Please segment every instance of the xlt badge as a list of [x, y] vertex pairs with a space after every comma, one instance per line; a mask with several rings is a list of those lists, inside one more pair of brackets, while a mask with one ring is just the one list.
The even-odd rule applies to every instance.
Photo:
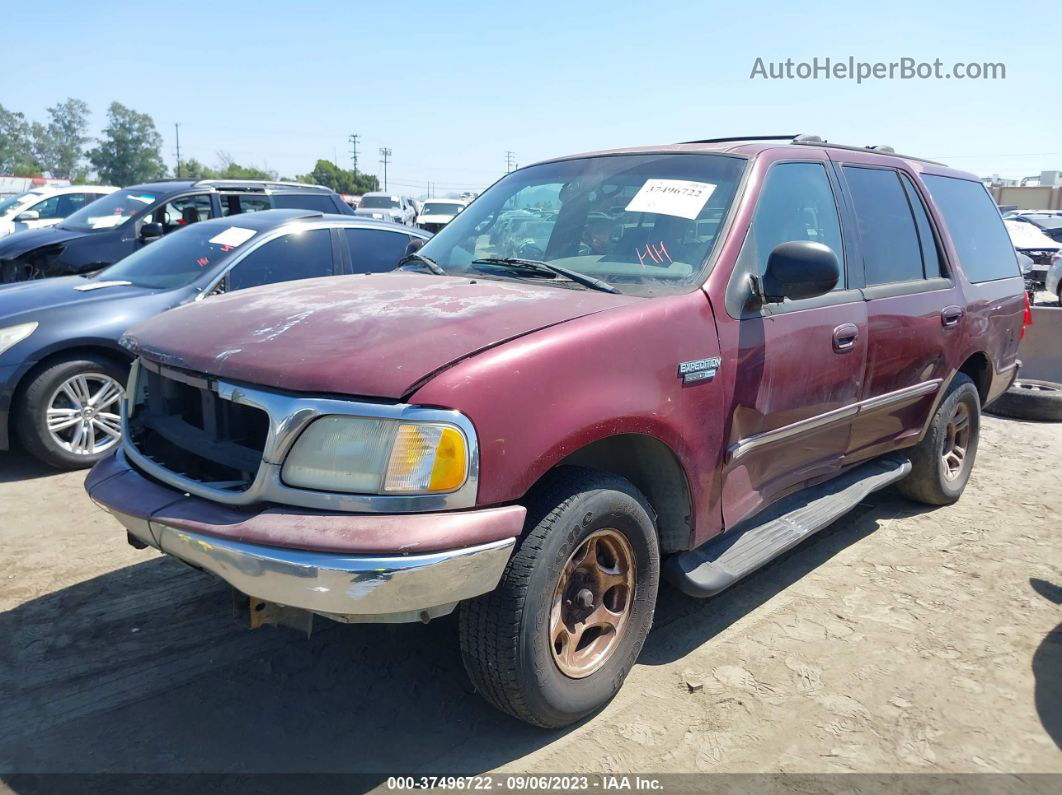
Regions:
[[682, 377], [684, 384], [713, 379], [721, 363], [721, 357], [711, 357], [690, 361], [680, 363], [678, 367], [678, 375]]

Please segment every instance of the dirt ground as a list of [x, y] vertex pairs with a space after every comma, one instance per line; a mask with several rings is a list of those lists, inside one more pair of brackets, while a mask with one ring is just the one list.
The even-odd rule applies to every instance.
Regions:
[[234, 621], [227, 587], [153, 553], [130, 548], [118, 523], [92, 505], [82, 490], [83, 473], [50, 474], [20, 455], [0, 456], [0, 776], [16, 772], [319, 771], [470, 773], [498, 770], [528, 772], [1062, 772], [1062, 509], [1058, 500], [1062, 426], [986, 418], [976, 471], [965, 497], [955, 506], [930, 511], [884, 491], [779, 561], [714, 600], [696, 601], [664, 588], [653, 633], [622, 692], [602, 713], [567, 731], [540, 731], [493, 712], [471, 692], [457, 653], [453, 618], [422, 626], [342, 626], [320, 621], [311, 640], [288, 629], [245, 630]]

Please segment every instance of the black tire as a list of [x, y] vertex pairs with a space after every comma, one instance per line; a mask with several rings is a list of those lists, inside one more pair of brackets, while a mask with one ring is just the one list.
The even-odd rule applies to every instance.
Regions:
[[992, 414], [1018, 419], [1035, 421], [1062, 422], [1062, 384], [1032, 379], [1018, 379], [1012, 386], [989, 405], [985, 410]]
[[13, 410], [14, 432], [26, 451], [44, 463], [60, 469], [75, 469], [89, 467], [114, 450], [114, 445], [95, 454], [74, 453], [58, 445], [47, 428], [47, 416], [48, 404], [56, 390], [67, 380], [78, 375], [100, 374], [108, 376], [124, 386], [128, 376], [128, 366], [104, 355], [82, 354], [66, 359], [57, 361], [34, 375], [24, 389], [20, 391]]
[[[645, 498], [627, 481], [615, 475], [574, 467], [562, 467], [547, 475], [529, 498], [526, 528], [496, 590], [461, 605], [459, 619], [460, 643], [464, 665], [475, 688], [493, 706], [517, 718], [542, 728], [566, 726], [601, 708], [615, 695], [637, 658], [652, 623], [659, 580], [660, 559], [654, 515]], [[570, 558], [589, 536], [606, 529], [619, 531], [631, 546], [636, 577], [624, 628], [600, 668], [578, 679], [565, 674], [554, 659], [549, 636], [550, 614], [558, 581]]]
[[[980, 396], [972, 380], [963, 373], [956, 373], [933, 417], [923, 440], [907, 452], [912, 464], [912, 472], [897, 484], [898, 491], [910, 499], [930, 505], [948, 505], [957, 501], [966, 487], [974, 464], [979, 437], [980, 413]], [[949, 442], [948, 425], [959, 409], [961, 403], [967, 413], [970, 431], [961, 466], [955, 476], [949, 476], [943, 457], [945, 444]]]

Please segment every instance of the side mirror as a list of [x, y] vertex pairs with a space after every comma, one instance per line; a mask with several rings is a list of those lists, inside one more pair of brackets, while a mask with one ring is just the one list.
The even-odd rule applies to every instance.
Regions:
[[164, 229], [163, 224], [156, 222], [149, 222], [142, 225], [139, 233], [140, 239], [144, 242], [149, 242], [161, 238], [164, 234]]
[[39, 220], [40, 216], [39, 211], [33, 210], [27, 210], [17, 215], [14, 219], [15, 222], [27, 222]]
[[835, 288], [840, 278], [840, 268], [838, 258], [831, 248], [819, 242], [801, 240], [785, 242], [779, 245], [770, 253], [762, 283], [763, 299], [770, 304], [780, 302], [785, 298], [795, 300], [819, 296], [829, 292]]
[[405, 256], [408, 256], [418, 251], [423, 247], [425, 240], [420, 238], [412, 238], [410, 241], [405, 250]]

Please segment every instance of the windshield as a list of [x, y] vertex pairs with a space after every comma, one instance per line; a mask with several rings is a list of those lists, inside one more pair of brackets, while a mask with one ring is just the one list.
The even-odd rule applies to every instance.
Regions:
[[94, 277], [98, 281], [125, 280], [137, 286], [159, 289], [173, 289], [186, 286], [213, 269], [236, 249], [246, 246], [259, 232], [255, 230], [243, 227], [211, 223], [201, 223], [186, 226], [129, 255]]
[[135, 189], [125, 189], [104, 196], [67, 217], [60, 226], [64, 228], [79, 231], [89, 231], [114, 228], [123, 224], [154, 203], [157, 198], [155, 194]]
[[[736, 191], [746, 160], [730, 156], [691, 154], [607, 155], [554, 162], [521, 169], [503, 178], [455, 218], [422, 248], [422, 253], [436, 261], [448, 273], [513, 277], [514, 270], [472, 260], [502, 257], [543, 261], [607, 281], [625, 293], [645, 295], [684, 291], [701, 280], [701, 269], [716, 242]], [[557, 283], [563, 280], [523, 272], [519, 276]]]
[[452, 203], [447, 203], [429, 202], [425, 204], [422, 213], [424, 215], [455, 215], [463, 209], [463, 205]]
[[0, 216], [4, 215], [16, 207], [28, 202], [31, 199], [42, 194], [31, 192], [25, 192], [0, 201]]
[[400, 206], [397, 200], [388, 196], [365, 196], [359, 204], [359, 208], [397, 208]]

